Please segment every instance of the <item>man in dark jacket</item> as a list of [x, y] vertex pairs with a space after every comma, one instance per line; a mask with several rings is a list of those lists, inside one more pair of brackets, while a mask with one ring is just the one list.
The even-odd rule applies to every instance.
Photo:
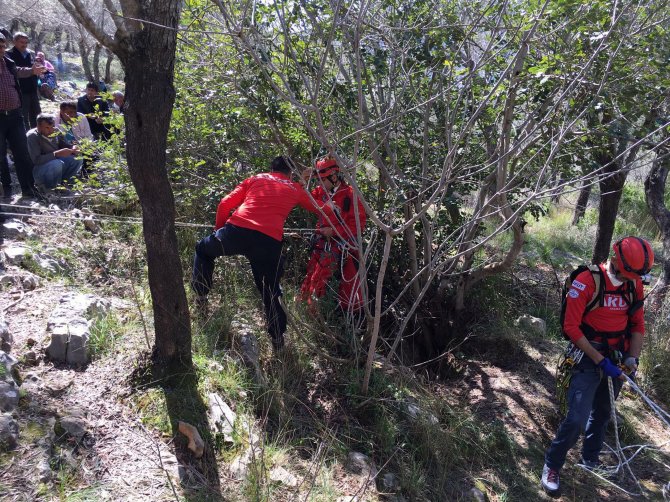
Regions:
[[[36, 73], [25, 77], [20, 76], [18, 78], [21, 91], [24, 126], [26, 130], [36, 127], [36, 116], [41, 113], [38, 91], [38, 77]], [[35, 53], [27, 48], [29, 40], [28, 35], [22, 32], [18, 32], [13, 35], [14, 47], [8, 53], [8, 55], [18, 67], [32, 67], [35, 63]]]
[[33, 189], [32, 164], [27, 150], [26, 135], [22, 112], [20, 87], [17, 77], [33, 75], [41, 73], [42, 68], [38, 66], [31, 67], [18, 67], [5, 53], [7, 41], [4, 35], [0, 34], [0, 177], [3, 187], [3, 195], [7, 197], [11, 196], [11, 179], [7, 161], [7, 145], [12, 150], [18, 179], [24, 196], [33, 196]]
[[104, 117], [109, 114], [109, 107], [106, 101], [101, 98], [99, 94], [99, 86], [93, 82], [89, 82], [86, 87], [85, 94], [79, 97], [77, 101], [77, 112], [83, 114], [87, 117], [92, 134], [96, 140], [101, 139], [105, 140], [109, 138], [111, 134], [109, 129], [104, 124]]

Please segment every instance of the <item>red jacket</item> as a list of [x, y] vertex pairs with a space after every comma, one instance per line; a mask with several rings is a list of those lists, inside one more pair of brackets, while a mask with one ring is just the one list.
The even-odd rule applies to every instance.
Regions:
[[[330, 194], [325, 190], [323, 186], [318, 186], [312, 190], [311, 194], [317, 202], [325, 203], [332, 200], [337, 209], [337, 215], [333, 214], [321, 214], [317, 223], [317, 229], [325, 227], [332, 227], [335, 231], [334, 236], [343, 240], [351, 242], [356, 240], [358, 235], [354, 205], [354, 195], [352, 187], [343, 182], [338, 187], [334, 194]], [[364, 207], [359, 196], [356, 200], [358, 205], [358, 220], [361, 231], [364, 229], [366, 222], [366, 215]], [[348, 204], [348, 209], [344, 208]], [[348, 203], [344, 202], [348, 199]]]
[[303, 186], [296, 182], [291, 181], [288, 176], [278, 172], [260, 174], [247, 178], [225, 197], [220, 202], [217, 209], [215, 231], [228, 222], [236, 226], [259, 231], [277, 240], [281, 240], [283, 235], [283, 227], [290, 211], [297, 205], [317, 214], [325, 213], [333, 215], [332, 211], [314, 204]]
[[[567, 296], [566, 310], [563, 329], [573, 342], [585, 335], [579, 326], [583, 323], [600, 332], [616, 332], [625, 330], [630, 320], [631, 332], [645, 333], [643, 308], [638, 309], [632, 316], [627, 315], [629, 306], [623, 295], [615, 293], [607, 293], [619, 290], [623, 291], [627, 287], [625, 283], [618, 288], [613, 285], [609, 278], [604, 263], [600, 267], [603, 272], [605, 293], [602, 306], [596, 308], [590, 312], [585, 313], [586, 306], [591, 302], [595, 289], [595, 282], [590, 271], [583, 272], [576, 277], [571, 286]], [[643, 299], [643, 286], [641, 280], [637, 280], [635, 284], [636, 290], [636, 300]], [[616, 348], [620, 339], [609, 339], [611, 347]], [[595, 342], [602, 342], [602, 338], [594, 338]], [[625, 350], [628, 350], [628, 340], [625, 340]]]

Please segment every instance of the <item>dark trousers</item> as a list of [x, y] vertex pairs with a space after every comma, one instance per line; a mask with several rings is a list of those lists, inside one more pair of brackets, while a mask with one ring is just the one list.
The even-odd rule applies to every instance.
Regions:
[[12, 150], [17, 176], [22, 190], [24, 194], [31, 193], [33, 182], [32, 170], [33, 166], [27, 149], [26, 132], [24, 125], [21, 109], [17, 109], [6, 114], [0, 112], [0, 179], [4, 188], [6, 189], [11, 187], [11, 178], [7, 161], [7, 145]]
[[26, 131], [36, 127], [36, 118], [41, 112], [38, 92], [36, 91], [29, 93], [22, 93], [22, 107], [24, 124]]
[[283, 272], [283, 266], [281, 258], [282, 242], [258, 231], [239, 227], [230, 224], [226, 224], [216, 232], [198, 242], [196, 246], [192, 279], [191, 284], [194, 291], [201, 296], [208, 294], [212, 286], [212, 280], [215, 258], [223, 256], [243, 255], [249, 260], [256, 286], [262, 296], [266, 316], [267, 328], [275, 348], [283, 347], [283, 336], [286, 330], [287, 321], [286, 314], [281, 305], [279, 299], [282, 293], [279, 282]]
[[[560, 425], [557, 434], [545, 456], [545, 463], [550, 469], [560, 470], [564, 463], [568, 452], [578, 440], [583, 431], [585, 435], [582, 450], [582, 458], [587, 461], [597, 462], [602, 446], [607, 425], [610, 418], [610, 400], [608, 384], [609, 378], [602, 375], [600, 370], [590, 358], [584, 356], [581, 362], [574, 368], [568, 392], [568, 411], [566, 417]], [[622, 380], [614, 379], [613, 384], [614, 396], [617, 397], [622, 386]]]

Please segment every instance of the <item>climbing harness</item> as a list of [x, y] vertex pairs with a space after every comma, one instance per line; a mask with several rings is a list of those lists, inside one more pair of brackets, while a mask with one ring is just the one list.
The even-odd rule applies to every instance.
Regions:
[[567, 414], [567, 401], [568, 389], [573, 375], [574, 367], [583, 359], [584, 352], [572, 343], [569, 343], [566, 348], [563, 354], [559, 359], [556, 372], [556, 391], [559, 408], [559, 411], [563, 417]]

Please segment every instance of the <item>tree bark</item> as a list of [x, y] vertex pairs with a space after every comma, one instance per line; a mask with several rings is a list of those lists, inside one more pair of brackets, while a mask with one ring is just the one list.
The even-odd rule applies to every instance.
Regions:
[[94, 81], [90, 63], [89, 59], [90, 49], [91, 48], [87, 48], [84, 40], [83, 36], [78, 40], [78, 45], [80, 56], [82, 61], [82, 65], [86, 78], [88, 82]]
[[[173, 83], [178, 23], [182, 4], [181, 0], [147, 0], [143, 2], [128, 0], [121, 2], [124, 15], [132, 19], [117, 20], [115, 39], [108, 35], [94, 22], [82, 0], [59, 0], [77, 22], [93, 35], [98, 43], [105, 46], [116, 54], [124, 68], [126, 97], [124, 116], [126, 128], [126, 149], [129, 173], [142, 207], [143, 231], [147, 254], [148, 276], [153, 305], [155, 340], [153, 351], [154, 370], [165, 376], [177, 375], [192, 365], [190, 320], [175, 229], [175, 205], [166, 167], [167, 136], [176, 92]], [[143, 19], [141, 23], [133, 19]]]
[[[665, 204], [664, 195], [670, 164], [668, 161], [667, 153], [661, 152], [652, 163], [652, 167], [648, 175], [645, 180], [645, 194], [646, 202], [651, 214], [658, 226], [662, 236], [664, 257], [670, 256], [670, 212]], [[670, 259], [663, 260], [663, 274], [659, 279], [659, 283], [650, 295], [649, 301], [652, 306], [657, 308], [661, 306], [670, 286]]]
[[576, 226], [584, 215], [588, 205], [588, 201], [592, 190], [593, 184], [591, 180], [585, 180], [580, 190], [573, 217], [572, 224], [574, 226]]
[[181, 0], [153, 0], [140, 17], [151, 22], [144, 23], [141, 30], [131, 35], [130, 44], [134, 51], [119, 55], [125, 71], [126, 108], [124, 115], [127, 131], [127, 156], [130, 175], [139, 197], [142, 208], [150, 290], [152, 295], [155, 326], [155, 352], [162, 367], [192, 366], [190, 320], [175, 229], [175, 204], [166, 168], [166, 155], [167, 137], [175, 96], [173, 81], [176, 44], [176, 31], [181, 5]]
[[597, 264], [601, 263], [607, 259], [610, 253], [610, 246], [612, 239], [616, 218], [624, 184], [627, 177], [627, 171], [620, 169], [618, 165], [612, 160], [607, 165], [599, 182], [600, 192], [598, 222], [595, 241], [592, 258], [592, 263]]
[[111, 83], [112, 79], [111, 72], [111, 66], [114, 59], [114, 55], [111, 51], [107, 51], [107, 58], [105, 68], [105, 73], [104, 80], [107, 84]]
[[96, 44], [94, 48], [93, 58], [92, 65], [93, 76], [93, 80], [97, 85], [100, 81], [100, 76], [99, 63], [101, 47], [99, 44]]

